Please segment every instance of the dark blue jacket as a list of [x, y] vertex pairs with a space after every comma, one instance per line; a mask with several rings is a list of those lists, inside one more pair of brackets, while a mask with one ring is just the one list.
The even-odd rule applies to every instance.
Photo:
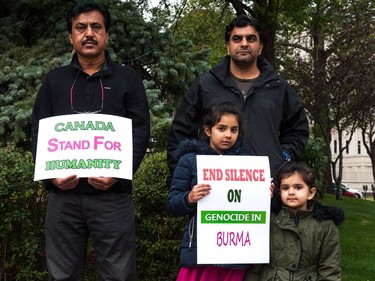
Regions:
[[[207, 141], [201, 140], [197, 141], [193, 140], [183, 140], [178, 148], [178, 154], [179, 160], [174, 173], [169, 192], [167, 206], [170, 213], [174, 216], [188, 216], [188, 219], [184, 227], [184, 229], [180, 259], [180, 266], [187, 267], [197, 266], [197, 243], [196, 220], [197, 204], [189, 204], [187, 201], [187, 197], [193, 186], [197, 184], [197, 170], [196, 155], [218, 155], [209, 145]], [[240, 154], [240, 147], [236, 145], [224, 153], [224, 155], [236, 155]], [[247, 268], [247, 265], [222, 265], [222, 266], [234, 268]]]

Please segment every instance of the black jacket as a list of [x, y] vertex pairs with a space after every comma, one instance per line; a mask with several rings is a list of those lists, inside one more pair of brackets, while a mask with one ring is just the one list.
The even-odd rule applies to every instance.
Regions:
[[197, 138], [198, 131], [201, 125], [202, 116], [206, 110], [214, 105], [228, 100], [240, 107], [244, 115], [242, 153], [247, 155], [268, 156], [270, 160], [271, 174], [275, 174], [278, 168], [285, 160], [281, 150], [287, 151], [295, 161], [302, 157], [309, 135], [308, 123], [303, 106], [298, 97], [287, 82], [280, 77], [266, 59], [258, 58], [258, 64], [261, 74], [254, 82], [246, 101], [230, 76], [229, 67], [230, 58], [226, 57], [209, 71], [197, 77], [184, 97], [176, 113], [172, 126], [168, 144], [168, 164], [172, 175], [177, 162], [176, 149], [182, 140], [188, 138]]
[[[81, 112], [87, 111], [92, 112], [101, 108], [102, 100], [102, 95], [100, 81], [102, 82], [104, 91], [103, 110], [99, 113], [114, 115], [132, 119], [133, 139], [133, 174], [137, 170], [145, 154], [149, 142], [150, 126], [148, 103], [144, 87], [142, 81], [136, 72], [131, 68], [112, 62], [107, 52], [106, 55], [106, 60], [100, 71], [90, 76], [82, 71], [82, 69], [78, 62], [76, 53], [73, 57], [71, 64], [53, 70], [48, 73], [40, 89], [35, 101], [32, 116], [32, 147], [34, 158], [36, 154], [39, 119], [60, 115], [74, 114], [71, 107], [73, 104], [73, 110]], [[132, 181], [122, 179], [108, 190], [118, 192], [126, 192], [130, 193], [132, 188]], [[89, 185], [86, 179], [80, 179], [80, 182], [76, 188], [71, 190], [73, 192], [99, 192]], [[53, 185], [50, 181], [46, 180], [44, 183], [47, 190], [58, 191], [57, 187]], [[73, 91], [72, 100], [70, 100], [71, 90]]]

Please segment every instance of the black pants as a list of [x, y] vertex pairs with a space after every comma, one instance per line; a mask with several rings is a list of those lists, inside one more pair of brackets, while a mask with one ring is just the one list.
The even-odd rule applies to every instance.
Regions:
[[131, 194], [121, 193], [82, 194], [69, 192], [49, 193], [45, 227], [46, 233], [46, 249], [49, 280], [54, 281], [82, 281], [83, 279], [88, 237], [91, 233], [99, 269], [100, 281], [132, 281], [136, 279], [135, 250], [135, 229], [134, 206]]

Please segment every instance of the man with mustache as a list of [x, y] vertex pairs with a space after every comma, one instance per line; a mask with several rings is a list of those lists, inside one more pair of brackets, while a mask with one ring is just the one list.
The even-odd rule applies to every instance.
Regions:
[[[56, 178], [43, 181], [48, 193], [48, 204], [45, 224], [46, 240], [46, 252], [49, 280], [64, 281], [83, 281], [88, 237], [91, 236], [99, 269], [100, 280], [133, 281], [136, 277], [135, 252], [135, 219], [132, 195], [132, 181], [128, 180], [108, 177], [98, 177], [78, 178], [76, 174], [63, 178]], [[46, 76], [35, 101], [32, 117], [32, 143], [34, 158], [36, 154], [39, 120], [52, 116], [83, 113], [99, 113], [124, 117], [132, 119], [133, 153], [133, 174], [137, 170], [145, 154], [149, 139], [150, 129], [149, 110], [145, 90], [141, 79], [133, 69], [113, 62], [105, 48], [109, 37], [110, 13], [104, 5], [92, 3], [81, 3], [74, 6], [67, 14], [67, 28], [74, 53], [70, 64], [50, 71]]]
[[229, 101], [242, 108], [244, 119], [243, 129], [244, 134], [241, 145], [243, 154], [252, 155], [268, 156], [270, 161], [271, 174], [274, 175], [281, 164], [291, 159], [297, 160], [302, 157], [309, 135], [308, 121], [302, 104], [290, 85], [276, 73], [274, 69], [265, 58], [260, 57], [263, 47], [264, 35], [260, 24], [256, 19], [250, 18], [245, 15], [239, 15], [226, 27], [225, 38], [226, 46], [228, 55], [207, 72], [197, 77], [182, 100], [174, 118], [168, 142], [168, 163], [171, 176], [177, 163], [176, 150], [179, 143], [185, 139], [198, 138], [203, 113], [214, 105]]

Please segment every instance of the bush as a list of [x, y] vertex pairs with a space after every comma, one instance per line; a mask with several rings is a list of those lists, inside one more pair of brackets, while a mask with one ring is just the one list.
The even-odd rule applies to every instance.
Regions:
[[303, 158], [303, 162], [304, 162], [314, 169], [315, 174], [316, 178], [316, 182], [317, 186], [324, 190], [324, 174], [325, 168], [328, 163], [328, 157], [323, 154], [324, 148], [326, 144], [322, 138], [314, 138], [310, 137]]
[[135, 203], [136, 221], [137, 253], [137, 272], [139, 281], [162, 281], [175, 280], [176, 278], [179, 266], [179, 256], [184, 218], [175, 218], [170, 216], [167, 211], [166, 206], [167, 195], [169, 190], [165, 182], [168, 175], [169, 175], [166, 158], [166, 152], [149, 153], [145, 158], [137, 172], [134, 179], [133, 195]]
[[[16, 280], [31, 280], [35, 281], [47, 279], [47, 274], [45, 258], [44, 223], [46, 208], [46, 194], [41, 183], [34, 183], [33, 178], [34, 167], [31, 153], [12, 147], [0, 148], [0, 252], [1, 256], [0, 265], [0, 281], [5, 280], [11, 281]], [[166, 208], [166, 202], [168, 191], [165, 181], [169, 173], [166, 161], [166, 152], [149, 153], [145, 158], [134, 178], [134, 188], [133, 193], [135, 205], [137, 250], [137, 272], [139, 281], [151, 281], [158, 280], [162, 281], [175, 280], [179, 266], [179, 256], [184, 218], [174, 218], [169, 215]], [[97, 279], [97, 267], [92, 243], [89, 243], [86, 276], [85, 280], [92, 281]]]
[[1, 257], [0, 264], [0, 280], [46, 280], [46, 271], [44, 258], [44, 237], [45, 195], [42, 186], [32, 181], [34, 168], [32, 155], [28, 152], [9, 146], [0, 148], [0, 253]]

